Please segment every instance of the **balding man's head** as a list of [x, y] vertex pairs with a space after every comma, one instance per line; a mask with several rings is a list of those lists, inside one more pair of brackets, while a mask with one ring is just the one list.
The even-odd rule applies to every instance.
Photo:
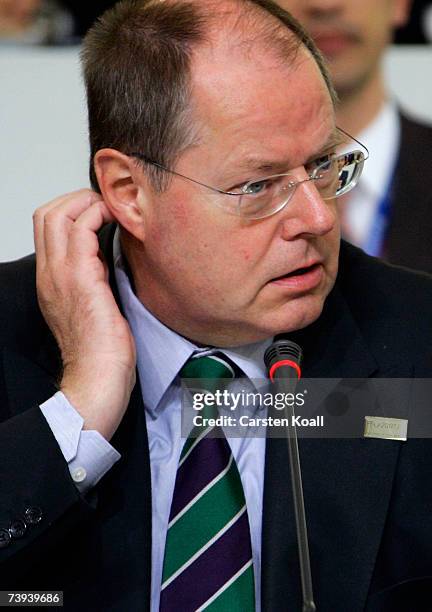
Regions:
[[296, 22], [269, 0], [236, 0], [183, 2], [170, 0], [163, 2], [122, 2], [95, 27], [85, 42], [84, 56], [89, 95], [91, 136], [97, 176], [103, 198], [121, 229], [122, 249], [131, 269], [137, 294], [145, 306], [168, 327], [200, 344], [228, 346], [253, 342], [307, 325], [317, 318], [336, 277], [339, 245], [335, 169], [339, 136], [335, 127], [334, 106], [320, 56]]
[[[172, 165], [180, 153], [199, 139], [199, 125], [194, 121], [193, 102], [191, 95], [191, 68], [194, 54], [199, 52], [200, 46], [224, 43], [242, 47], [246, 50], [260, 46], [264, 52], [275, 53], [287, 66], [295, 61], [300, 46], [306, 47], [314, 58], [332, 96], [333, 90], [321, 57], [313, 42], [294, 18], [270, 0], [226, 0], [222, 2], [183, 0], [123, 0], [104, 15], [89, 32], [84, 42], [82, 55], [88, 99], [91, 159], [100, 148], [111, 147], [128, 154], [137, 150], [164, 165]], [[156, 168], [150, 168], [151, 176], [155, 186], [160, 190], [163, 186], [163, 178]], [[91, 160], [91, 179], [94, 188], [98, 187]]]

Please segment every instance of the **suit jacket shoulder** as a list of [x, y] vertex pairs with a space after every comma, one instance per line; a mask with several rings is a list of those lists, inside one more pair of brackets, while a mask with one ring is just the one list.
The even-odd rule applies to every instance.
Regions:
[[0, 264], [0, 281], [2, 288], [0, 295], [0, 310], [3, 320], [7, 320], [8, 324], [0, 327], [0, 336], [3, 343], [16, 339], [17, 333], [23, 336], [30, 330], [29, 326], [33, 329], [40, 327], [43, 321], [39, 310], [36, 293], [36, 268], [34, 255], [30, 255], [21, 259]]
[[379, 259], [368, 256], [358, 249], [345, 243], [341, 250], [338, 284], [352, 314], [367, 342], [372, 352], [379, 361], [389, 363], [397, 360], [401, 362], [408, 361], [415, 365], [415, 376], [430, 376], [432, 371], [432, 276], [402, 267], [388, 264]]

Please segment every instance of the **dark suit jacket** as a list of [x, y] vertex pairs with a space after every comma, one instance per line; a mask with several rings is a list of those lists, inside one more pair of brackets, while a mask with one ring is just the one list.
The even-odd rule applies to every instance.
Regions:
[[[33, 256], [0, 266], [0, 296], [2, 365], [0, 372], [0, 530], [19, 518], [28, 507], [42, 509], [42, 519], [0, 551], [0, 589], [64, 589], [66, 611], [135, 612], [149, 610], [151, 542], [151, 494], [149, 456], [144, 411], [138, 383], [125, 416], [112, 441], [123, 457], [85, 499], [79, 494], [69, 474], [68, 467], [38, 405], [55, 393], [59, 366], [57, 349], [39, 311], [35, 293], [35, 264]], [[423, 604], [422, 594], [432, 592], [432, 443], [428, 440], [410, 440], [406, 443], [384, 440], [304, 440], [300, 442], [315, 594], [319, 612], [430, 611], [430, 599]], [[341, 252], [339, 277], [319, 321], [294, 335], [305, 351], [304, 375], [312, 377], [429, 376], [431, 371], [432, 321], [432, 279], [388, 266], [345, 244]], [[262, 557], [262, 612], [301, 611], [301, 593], [286, 441], [267, 440], [265, 475]], [[112, 237], [108, 229], [100, 239], [109, 261]]]
[[[397, 163], [391, 197], [391, 216], [385, 243], [385, 259], [392, 263], [432, 273], [432, 188], [430, 184], [429, 176], [432, 165], [432, 127], [412, 120], [402, 113], [401, 117], [401, 138], [399, 155]], [[368, 163], [374, 163], [372, 158]]]

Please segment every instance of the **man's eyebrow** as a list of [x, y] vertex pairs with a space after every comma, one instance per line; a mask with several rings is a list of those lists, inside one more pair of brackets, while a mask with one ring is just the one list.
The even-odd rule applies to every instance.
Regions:
[[330, 150], [341, 145], [345, 142], [347, 138], [345, 134], [336, 127], [325, 144], [311, 158], [316, 158], [319, 154]]
[[281, 169], [285, 169], [290, 166], [288, 160], [283, 161], [281, 160], [266, 160], [252, 156], [244, 158], [238, 167], [242, 170], [261, 171], [273, 171]]
[[[261, 171], [267, 171], [276, 172], [280, 170], [285, 170], [293, 167], [288, 158], [283, 160], [275, 160], [258, 158], [256, 155], [244, 157], [237, 167], [242, 170]], [[324, 145], [318, 149], [315, 153], [311, 154], [306, 163], [318, 157], [324, 153], [342, 144], [346, 138], [336, 127]]]
[[307, 162], [314, 160], [340, 146], [348, 140], [345, 133], [339, 130], [336, 126], [323, 146], [318, 149], [312, 154], [308, 158]]

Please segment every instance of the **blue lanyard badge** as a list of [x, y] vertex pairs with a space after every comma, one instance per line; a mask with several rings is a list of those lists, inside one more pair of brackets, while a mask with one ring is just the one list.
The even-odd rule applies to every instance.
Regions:
[[363, 249], [367, 254], [378, 257], [382, 256], [385, 239], [389, 223], [392, 203], [392, 187], [394, 175], [393, 171], [391, 177], [384, 194], [379, 203], [375, 217], [368, 236], [363, 247]]

